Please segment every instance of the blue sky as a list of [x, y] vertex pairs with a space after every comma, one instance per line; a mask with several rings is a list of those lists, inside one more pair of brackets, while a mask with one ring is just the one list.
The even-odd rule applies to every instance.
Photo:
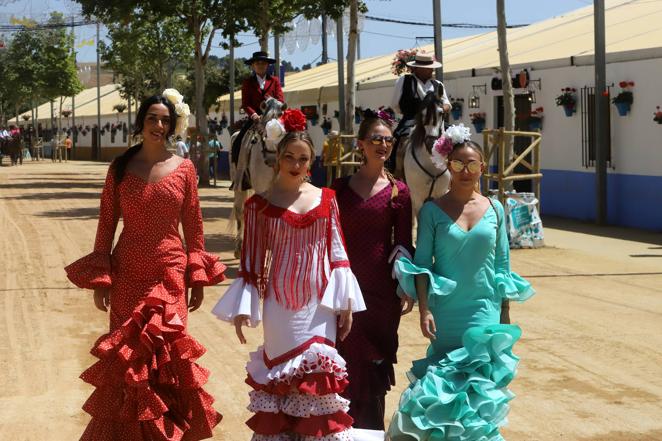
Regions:
[[[361, 41], [361, 57], [389, 54], [403, 48], [409, 48], [431, 43], [415, 37], [433, 37], [433, 28], [428, 26], [415, 26], [369, 21], [365, 21]], [[506, 0], [507, 18], [509, 24], [531, 23], [591, 5], [593, 0]], [[70, 0], [0, 0], [0, 23], [4, 24], [8, 23], [12, 15], [19, 17], [29, 17], [40, 21], [45, 19], [50, 11], [59, 11], [68, 15], [80, 13], [80, 5]], [[442, 8], [442, 21], [449, 23], [472, 23], [490, 25], [496, 24], [496, 0], [441, 0]], [[368, 15], [417, 22], [432, 22], [432, 10], [433, 0], [365, 0], [369, 10]], [[285, 49], [281, 49], [282, 58], [298, 66], [308, 63], [318, 61], [321, 54], [321, 43], [315, 45], [309, 44], [305, 51], [298, 49], [291, 55]], [[249, 56], [254, 51], [259, 49], [257, 38], [249, 33], [240, 36], [243, 46], [235, 50], [236, 57]], [[443, 38], [450, 38], [484, 32], [488, 30], [443, 28]], [[76, 42], [95, 38], [95, 26], [87, 26], [76, 28]], [[95, 47], [85, 46], [78, 49], [78, 61], [96, 61]], [[335, 39], [329, 39], [329, 57], [336, 59]], [[228, 53], [220, 47], [215, 47], [212, 53], [219, 56], [223, 56]], [[219, 46], [222, 41], [215, 39], [214, 45]]]

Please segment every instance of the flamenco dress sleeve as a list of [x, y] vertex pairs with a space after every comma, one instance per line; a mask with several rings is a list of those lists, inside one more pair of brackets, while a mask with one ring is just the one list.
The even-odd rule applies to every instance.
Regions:
[[408, 296], [415, 300], [418, 300], [416, 288], [416, 275], [425, 275], [428, 279], [428, 297], [431, 301], [435, 296], [444, 296], [452, 293], [456, 286], [456, 282], [441, 276], [432, 271], [433, 265], [433, 256], [435, 245], [435, 227], [432, 202], [429, 202], [422, 207], [419, 217], [419, 224], [417, 234], [417, 243], [415, 255], [413, 261], [406, 257], [401, 257], [395, 261], [395, 273], [398, 280], [400, 289]]
[[[392, 204], [393, 210], [393, 248], [387, 261], [393, 264], [392, 276], [396, 279], [396, 263], [402, 256], [411, 261], [414, 251], [412, 244], [412, 209], [409, 189], [405, 184], [398, 181], [397, 183], [398, 195], [394, 200]], [[400, 298], [404, 293], [399, 285], [396, 292]]]
[[97, 229], [94, 251], [65, 267], [65, 270], [70, 281], [80, 288], [88, 289], [107, 288], [112, 286], [111, 251], [115, 233], [120, 215], [119, 198], [114, 176], [114, 170], [112, 165], [108, 171], [101, 197], [99, 219]]
[[244, 207], [244, 230], [239, 275], [228, 288], [225, 293], [213, 308], [212, 312], [218, 319], [232, 323], [237, 315], [245, 315], [249, 317], [250, 325], [255, 328], [261, 320], [260, 301], [260, 295], [258, 289], [261, 259], [259, 257], [261, 247], [257, 236], [258, 232], [257, 223], [260, 211], [255, 202], [256, 198], [252, 197], [246, 203]]
[[321, 301], [320, 305], [335, 311], [339, 311], [351, 309], [355, 313], [366, 309], [365, 303], [357, 280], [350, 268], [350, 264], [345, 247], [344, 237], [341, 229], [339, 217], [339, 211], [335, 197], [333, 195], [330, 200], [330, 212], [329, 245], [330, 276]]
[[498, 295], [504, 300], [510, 300], [522, 302], [530, 298], [535, 294], [535, 290], [531, 287], [530, 283], [511, 270], [510, 266], [509, 249], [509, 244], [505, 222], [505, 215], [503, 207], [499, 202], [495, 202], [496, 207], [499, 215], [499, 223], [498, 227], [495, 260], [495, 289]]
[[186, 182], [186, 191], [181, 213], [183, 230], [187, 249], [187, 266], [186, 273], [188, 287], [198, 287], [216, 285], [225, 279], [224, 274], [226, 266], [220, 262], [218, 257], [205, 251], [204, 246], [203, 223], [197, 188], [197, 180], [194, 167], [189, 167]]

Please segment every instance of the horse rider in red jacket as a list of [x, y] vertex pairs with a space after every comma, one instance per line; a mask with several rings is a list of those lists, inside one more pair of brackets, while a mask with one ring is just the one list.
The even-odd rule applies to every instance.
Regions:
[[284, 103], [284, 97], [282, 88], [278, 77], [268, 74], [267, 70], [270, 65], [275, 63], [275, 59], [269, 57], [267, 52], [261, 51], [253, 53], [252, 57], [244, 62], [253, 70], [251, 75], [243, 80], [242, 87], [242, 108], [248, 117], [248, 119], [241, 128], [239, 134], [232, 145], [231, 158], [232, 162], [236, 164], [238, 160], [242, 140], [246, 132], [255, 122], [259, 121], [262, 112], [261, 105], [267, 98], [272, 97]]

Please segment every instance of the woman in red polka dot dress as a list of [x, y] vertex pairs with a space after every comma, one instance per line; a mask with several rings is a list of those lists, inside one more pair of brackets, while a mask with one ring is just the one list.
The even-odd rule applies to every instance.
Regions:
[[[98, 228], [93, 252], [65, 268], [69, 279], [79, 287], [94, 290], [94, 303], [104, 312], [110, 306], [110, 332], [98, 339], [91, 352], [100, 360], [82, 374], [81, 378], [97, 388], [82, 408], [93, 417], [80, 439], [87, 441], [193, 441], [212, 437], [212, 428], [222, 419], [212, 406], [213, 398], [202, 389], [210, 373], [195, 362], [206, 350], [187, 333], [187, 315], [201, 306], [204, 287], [222, 282], [225, 266], [205, 250], [195, 168], [191, 162], [171, 154], [165, 149], [166, 140], [187, 116], [188, 109], [175, 90], [167, 90], [163, 96], [154, 96], [143, 102], [137, 114], [135, 134], [142, 134], [143, 142], [129, 149], [111, 164], [102, 193]], [[114, 249], [112, 245], [119, 217], [123, 218], [123, 228]], [[185, 246], [179, 234], [179, 222], [183, 227]], [[188, 287], [191, 293], [187, 303]]]

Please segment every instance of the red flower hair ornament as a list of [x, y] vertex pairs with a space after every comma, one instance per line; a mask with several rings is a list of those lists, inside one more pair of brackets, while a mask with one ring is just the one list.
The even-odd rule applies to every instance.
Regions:
[[282, 115], [281, 120], [286, 132], [301, 131], [305, 131], [307, 127], [307, 120], [305, 115], [298, 109], [287, 109]]

